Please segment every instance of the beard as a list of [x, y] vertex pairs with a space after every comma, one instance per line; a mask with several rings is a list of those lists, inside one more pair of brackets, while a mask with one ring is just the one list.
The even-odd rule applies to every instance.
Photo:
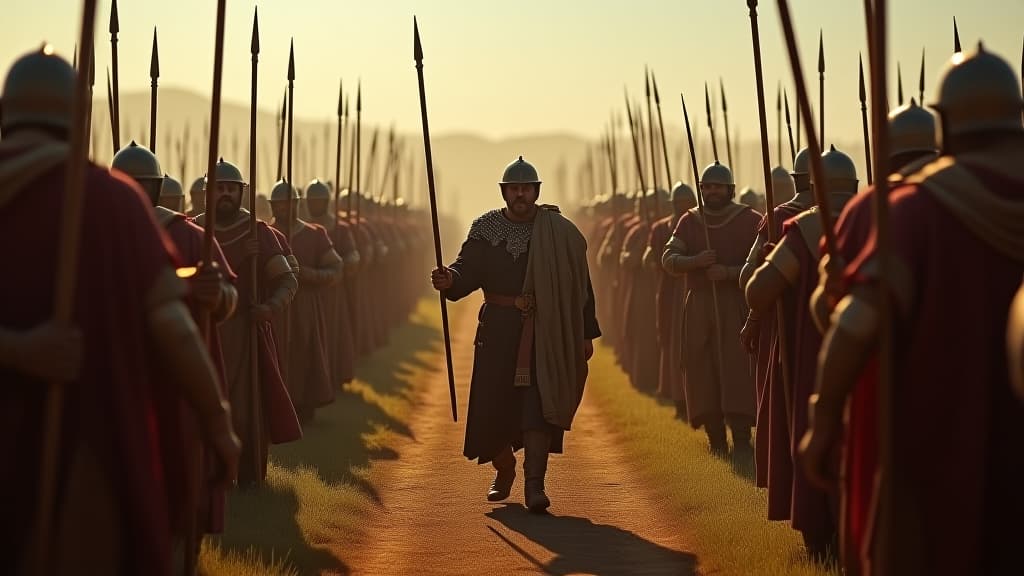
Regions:
[[721, 196], [717, 196], [705, 198], [706, 207], [712, 210], [720, 210], [726, 207], [731, 201], [731, 197], [723, 195]]
[[236, 203], [231, 197], [223, 197], [218, 199], [216, 204], [217, 212], [217, 220], [221, 222], [227, 222], [234, 218], [238, 214], [240, 207], [240, 201]]

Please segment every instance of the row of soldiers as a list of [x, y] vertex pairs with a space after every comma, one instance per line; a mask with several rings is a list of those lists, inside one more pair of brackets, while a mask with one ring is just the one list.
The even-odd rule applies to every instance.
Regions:
[[[1020, 82], [1006, 61], [980, 46], [973, 54], [956, 53], [941, 78], [934, 114], [913, 100], [889, 113], [889, 224], [892, 236], [891, 263], [881, 275], [874, 187], [863, 188], [851, 157], [833, 147], [821, 154], [822, 181], [834, 223], [835, 252], [828, 254], [821, 215], [815, 201], [808, 149], [798, 152], [790, 174], [778, 167], [772, 172], [774, 231], [764, 215], [736, 201], [732, 171], [717, 162], [705, 169], [699, 181], [702, 207], [689, 187], [679, 183], [670, 195], [674, 214], [655, 220], [648, 209], [663, 192], [635, 193], [632, 211], [621, 194], [600, 198], [581, 220], [591, 241], [601, 319], [619, 361], [635, 387], [674, 400], [678, 417], [705, 431], [713, 454], [728, 455], [727, 429], [732, 433], [733, 457], [754, 460], [756, 485], [767, 489], [768, 519], [789, 521], [803, 536], [810, 557], [827, 562], [838, 556], [850, 574], [880, 572], [883, 563], [900, 574], [1011, 573], [1022, 532], [1019, 522], [1024, 506], [1019, 480], [1024, 469], [1024, 387], [1010, 384], [1022, 381], [1022, 315], [1011, 316], [1011, 304], [1024, 276], [1024, 172], [1024, 125]], [[890, 416], [880, 413], [879, 396], [885, 392]], [[882, 356], [888, 357], [888, 377], [882, 375]]]
[[[76, 71], [46, 46], [15, 61], [3, 85], [0, 150], [0, 218], [7, 243], [19, 246], [0, 311], [0, 396], [5, 483], [13, 497], [0, 540], [6, 562], [20, 572], [39, 567], [29, 550], [44, 550], [54, 573], [157, 574], [192, 572], [203, 534], [224, 531], [225, 491], [236, 481], [242, 487], [258, 486], [266, 479], [269, 445], [299, 440], [318, 409], [334, 401], [339, 387], [354, 379], [357, 361], [388, 343], [389, 333], [409, 316], [420, 294], [412, 277], [428, 266], [426, 218], [398, 202], [387, 204], [353, 192], [359, 211], [349, 211], [349, 191], [335, 194], [330, 185], [315, 179], [303, 190], [280, 180], [268, 195], [269, 215], [258, 219], [243, 206], [253, 190], [236, 166], [222, 159], [216, 163], [215, 222], [209, 222], [203, 201], [208, 182], [201, 176], [192, 187], [192, 211], [185, 215], [180, 185], [165, 176], [155, 154], [133, 142], [115, 154], [110, 167], [87, 165], [72, 329], [50, 322], [61, 232], [59, 215], [64, 204]], [[49, 383], [61, 383], [64, 399], [58, 422], [61, 432], [53, 479], [39, 471], [47, 448], [41, 438]], [[36, 508], [47, 481], [55, 482], [56, 501], [47, 534], [34, 534]], [[211, 257], [204, 257], [205, 227], [213, 226]]]

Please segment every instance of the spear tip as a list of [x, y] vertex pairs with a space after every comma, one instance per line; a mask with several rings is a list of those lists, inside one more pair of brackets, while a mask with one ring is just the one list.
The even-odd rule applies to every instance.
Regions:
[[113, 0], [112, 5], [110, 16], [109, 25], [109, 34], [116, 35], [119, 31], [119, 21], [117, 5], [117, 1]]
[[859, 98], [861, 103], [864, 104], [866, 101], [866, 90], [864, 72], [863, 67], [862, 56], [860, 53], [858, 57], [859, 63]]
[[825, 64], [823, 44], [823, 30], [819, 30], [819, 42], [818, 65], [818, 73], [824, 73], [825, 69]]
[[361, 79], [357, 84], [357, 97], [356, 108], [357, 112], [360, 112], [362, 108], [361, 101]]
[[720, 90], [722, 101], [722, 107], [723, 113], [727, 112], [727, 108], [726, 95], [724, 87], [724, 83], [721, 77], [719, 78], [720, 84]]
[[651, 97], [651, 92], [650, 81], [649, 70], [645, 64], [645, 94], [648, 99]]
[[902, 81], [901, 65], [900, 62], [897, 62], [897, 97], [898, 105], [902, 106], [904, 102], [903, 84]]
[[961, 53], [962, 51], [957, 22], [955, 16], [953, 17], [954, 35], [954, 53]]
[[423, 58], [423, 54], [421, 42], [419, 33], [418, 28], [418, 23], [417, 18], [414, 14], [414, 61], [421, 62]]
[[655, 76], [653, 70], [651, 70], [650, 75], [655, 99], [656, 103], [660, 106], [660, 98]]
[[154, 28], [151, 59], [150, 74], [151, 79], [155, 79], [160, 76], [159, 67], [158, 42], [157, 37], [157, 29], [155, 26]]
[[343, 104], [344, 100], [343, 91], [343, 81], [339, 80], [339, 90], [338, 103], [337, 114], [339, 117], [343, 116]]
[[260, 52], [259, 34], [258, 23], [258, 6], [254, 8], [254, 16], [250, 52], [254, 55]]
[[791, 121], [790, 108], [788, 102], [788, 93], [784, 89], [783, 93], [783, 97], [785, 108], [785, 116], [787, 125], [789, 125]]
[[290, 50], [288, 70], [287, 78], [290, 82], [295, 80], [294, 46], [294, 40], [292, 37], [290, 44]]

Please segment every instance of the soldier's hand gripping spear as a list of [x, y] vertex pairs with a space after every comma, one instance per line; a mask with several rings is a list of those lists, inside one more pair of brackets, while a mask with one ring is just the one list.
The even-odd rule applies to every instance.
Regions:
[[[431, 146], [422, 61], [423, 55], [417, 22], [414, 16], [414, 57], [417, 72], [422, 125], [424, 142], [425, 162], [430, 203], [436, 265], [440, 270], [444, 267], [441, 247]], [[445, 295], [443, 291], [439, 295], [440, 302], [448, 379], [453, 420], [457, 422], [457, 408], [452, 359], [448, 316]]]

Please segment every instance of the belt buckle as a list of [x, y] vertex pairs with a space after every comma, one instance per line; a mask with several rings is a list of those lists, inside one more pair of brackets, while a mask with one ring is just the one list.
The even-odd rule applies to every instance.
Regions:
[[535, 308], [535, 298], [533, 294], [526, 293], [515, 297], [514, 302], [515, 307], [523, 313], [524, 317], [531, 314]]

